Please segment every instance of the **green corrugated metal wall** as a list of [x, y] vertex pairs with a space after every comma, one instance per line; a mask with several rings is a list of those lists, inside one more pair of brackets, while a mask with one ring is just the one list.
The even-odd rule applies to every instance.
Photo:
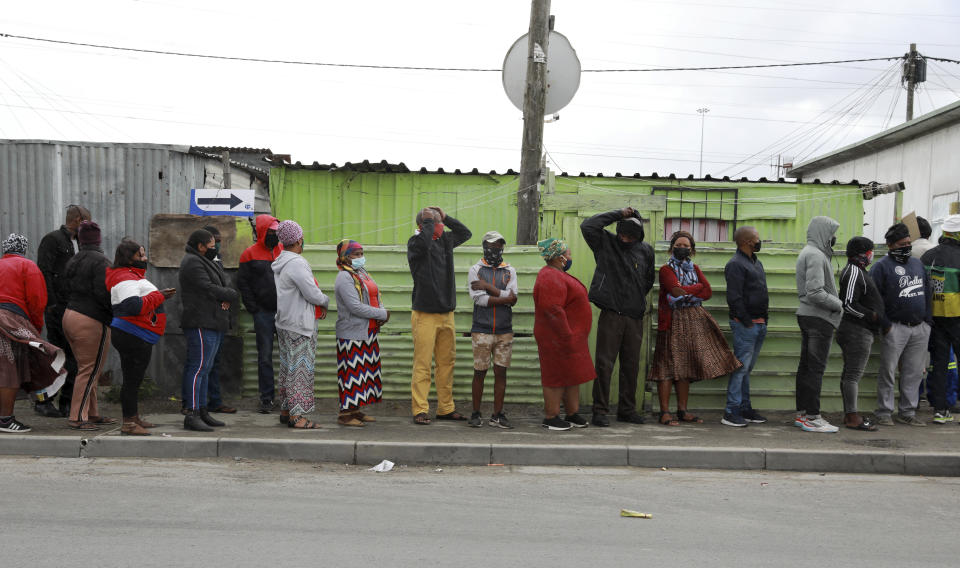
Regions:
[[[827, 215], [839, 220], [838, 242], [862, 232], [862, 195], [856, 186], [560, 176], [550, 174], [543, 189], [540, 235], [566, 237], [575, 259], [572, 273], [588, 286], [594, 267], [592, 254], [578, 231], [581, 220], [600, 211], [631, 205], [646, 212], [648, 241], [663, 234], [663, 218], [696, 214], [757, 226], [763, 240], [784, 244], [764, 246], [763, 258], [770, 274], [772, 311], [771, 330], [752, 385], [758, 408], [793, 408], [793, 377], [799, 352], [799, 333], [793, 314], [796, 304], [793, 266], [811, 216]], [[331, 293], [335, 270], [333, 245], [345, 236], [360, 241], [366, 247], [370, 271], [383, 288], [385, 303], [393, 314], [381, 337], [385, 398], [408, 400], [412, 350], [409, 328], [411, 284], [404, 246], [413, 229], [413, 217], [422, 206], [437, 204], [466, 224], [475, 234], [468, 244], [477, 245], [484, 231], [496, 229], [510, 241], [515, 240], [517, 180], [514, 176], [495, 175], [420, 173], [369, 173], [281, 168], [271, 169], [271, 197], [275, 217], [296, 220], [304, 226], [308, 246], [305, 253], [324, 291]], [[515, 343], [514, 364], [509, 374], [508, 402], [541, 402], [537, 351], [531, 335], [533, 312], [531, 293], [536, 273], [543, 264], [533, 247], [509, 247], [508, 260], [518, 268], [521, 294], [515, 312], [519, 337]], [[456, 270], [460, 281], [457, 313], [458, 357], [454, 383], [456, 400], [469, 400], [472, 355], [468, 336], [472, 306], [466, 291], [466, 269], [481, 256], [479, 246], [465, 246], [456, 250]], [[714, 298], [706, 304], [723, 329], [727, 329], [722, 269], [734, 246], [700, 243], [698, 260], [715, 289]], [[335, 309], [321, 324], [317, 366], [317, 396], [336, 397]], [[244, 335], [244, 397], [256, 394], [256, 350], [249, 316], [241, 316], [241, 330]], [[692, 391], [694, 407], [719, 408], [724, 404], [725, 379], [696, 384]], [[839, 349], [834, 350], [824, 384], [824, 409], [839, 406]], [[648, 321], [645, 354], [652, 352], [656, 313]], [[657, 243], [657, 266], [665, 260], [665, 243]], [[864, 378], [864, 393], [872, 390], [869, 378]], [[580, 394], [589, 403], [588, 386]], [[724, 204], [712, 201], [723, 195]]]

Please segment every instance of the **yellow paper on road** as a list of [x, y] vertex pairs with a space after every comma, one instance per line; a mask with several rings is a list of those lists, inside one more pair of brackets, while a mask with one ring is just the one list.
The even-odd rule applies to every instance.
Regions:
[[644, 513], [626, 509], [621, 509], [620, 513], [622, 517], [632, 517], [637, 518], [652, 519], [652, 514]]

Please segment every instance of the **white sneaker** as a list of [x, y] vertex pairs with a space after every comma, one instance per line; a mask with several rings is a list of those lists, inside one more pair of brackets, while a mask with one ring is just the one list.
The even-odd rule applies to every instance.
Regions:
[[802, 428], [804, 423], [806, 420], [806, 414], [799, 414], [795, 416], [794, 426], [800, 427]]
[[800, 426], [804, 431], [824, 433], [835, 433], [839, 431], [838, 427], [832, 425], [821, 417], [811, 418], [809, 416], [804, 419], [804, 423]]

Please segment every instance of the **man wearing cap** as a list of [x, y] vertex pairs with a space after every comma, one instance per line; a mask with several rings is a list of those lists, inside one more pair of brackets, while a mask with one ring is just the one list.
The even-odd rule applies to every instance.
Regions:
[[[644, 242], [643, 220], [632, 207], [591, 216], [581, 224], [581, 231], [586, 242], [593, 252], [596, 266], [589, 292], [589, 300], [601, 310], [597, 324], [595, 367], [597, 377], [593, 387], [593, 411], [592, 424], [603, 427], [610, 426], [608, 417], [611, 374], [618, 355], [620, 359], [619, 388], [616, 416], [618, 421], [639, 424], [645, 420], [636, 409], [636, 396], [643, 331], [643, 320], [646, 310], [646, 298], [654, 282], [654, 252], [652, 247]], [[616, 235], [608, 232], [605, 227], [616, 222]]]
[[926, 252], [921, 259], [932, 285], [932, 311], [933, 321], [931, 358], [933, 369], [927, 380], [930, 401], [935, 410], [933, 418], [934, 423], [941, 424], [953, 421], [953, 415], [947, 406], [946, 387], [946, 378], [951, 346], [955, 353], [960, 353], [960, 215], [949, 215], [941, 227], [943, 233], [939, 240], [939, 245]]
[[513, 427], [505, 416], [503, 409], [506, 381], [506, 373], [511, 360], [513, 335], [512, 324], [512, 307], [517, 301], [518, 287], [516, 269], [503, 261], [504, 238], [498, 231], [489, 231], [482, 237], [483, 258], [470, 268], [467, 279], [469, 293], [474, 303], [471, 333], [474, 362], [474, 372], [472, 390], [473, 412], [468, 423], [471, 427], [480, 427], [483, 423], [480, 410], [485, 377], [492, 357], [495, 377], [493, 413], [489, 422], [490, 426], [508, 429]]
[[[456, 306], [456, 285], [454, 271], [453, 249], [470, 239], [473, 235], [468, 228], [457, 220], [447, 215], [438, 207], [427, 207], [418, 212], [415, 219], [418, 229], [408, 241], [407, 258], [413, 282], [411, 323], [414, 346], [414, 357], [411, 387], [412, 401], [411, 405], [414, 422], [419, 425], [430, 425], [428, 396], [431, 382], [431, 361], [435, 361], [435, 374], [437, 397], [437, 420], [466, 420], [466, 417], [455, 411], [452, 382], [455, 359], [455, 332], [454, 310]], [[445, 226], [452, 230], [444, 231]]]
[[320, 289], [307, 260], [302, 256], [303, 246], [303, 231], [299, 224], [290, 219], [278, 224], [277, 235], [284, 249], [272, 264], [272, 269], [275, 275], [277, 296], [276, 325], [279, 345], [281, 365], [279, 374], [278, 389], [281, 400], [281, 423], [286, 423], [290, 428], [303, 429], [319, 429], [318, 425], [304, 416], [315, 410], [314, 382], [315, 378], [314, 371], [317, 342], [317, 319], [325, 318], [329, 299]]
[[[892, 425], [894, 421], [911, 426], [924, 426], [924, 422], [916, 417], [920, 384], [932, 325], [930, 281], [921, 261], [911, 257], [911, 241], [907, 226], [901, 222], [890, 227], [884, 235], [889, 252], [870, 269], [870, 275], [882, 297], [886, 316], [892, 327], [882, 338], [881, 361], [877, 381], [877, 422], [882, 425]], [[900, 396], [898, 413], [894, 416], [895, 373], [900, 369]]]
[[259, 412], [265, 414], [270, 413], [274, 403], [274, 384], [273, 351], [277, 304], [275, 279], [271, 265], [278, 257], [282, 249], [277, 235], [278, 221], [275, 217], [265, 214], [257, 216], [255, 221], [256, 241], [240, 255], [237, 283], [245, 309], [253, 316], [258, 356], [258, 374]]
[[77, 370], [77, 363], [63, 330], [62, 319], [70, 296], [63, 278], [66, 263], [78, 252], [77, 231], [80, 223], [91, 219], [90, 212], [84, 207], [77, 205], [71, 205], [67, 207], [64, 223], [60, 228], [45, 235], [40, 242], [37, 253], [37, 264], [43, 275], [46, 283], [48, 302], [44, 316], [48, 341], [62, 349], [66, 357], [65, 366], [67, 370], [66, 380], [59, 394], [59, 408], [54, 407], [51, 400], [37, 401], [35, 409], [38, 414], [49, 417], [68, 416]]

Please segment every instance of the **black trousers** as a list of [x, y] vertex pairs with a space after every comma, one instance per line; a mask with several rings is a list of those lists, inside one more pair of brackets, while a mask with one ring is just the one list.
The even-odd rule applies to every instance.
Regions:
[[60, 402], [69, 404], [71, 400], [78, 368], [76, 360], [62, 328], [62, 323], [65, 307], [53, 305], [45, 308], [44, 321], [46, 329], [47, 341], [63, 349], [66, 358], [64, 365], [67, 371], [65, 383], [59, 392]]
[[797, 319], [802, 335], [802, 339], [800, 359], [796, 375], [796, 410], [811, 415], [820, 415], [820, 399], [823, 375], [826, 368], [829, 354], [835, 330], [831, 323], [819, 317], [798, 315]]
[[121, 402], [123, 418], [138, 416], [138, 393], [152, 354], [153, 345], [127, 332], [114, 328], [111, 334], [111, 342], [120, 354], [123, 379], [121, 390]]
[[932, 370], [927, 379], [928, 399], [936, 411], [943, 411], [948, 409], [946, 393], [946, 380], [951, 346], [956, 354], [960, 354], [960, 318], [935, 317], [931, 335], [931, 356]]
[[636, 411], [636, 395], [643, 333], [642, 318], [631, 318], [610, 310], [602, 310], [598, 318], [595, 357], [595, 368], [597, 376], [593, 388], [593, 414], [607, 414], [609, 410], [609, 400], [612, 371], [618, 357], [620, 361], [618, 391], [617, 416], [626, 416]]

